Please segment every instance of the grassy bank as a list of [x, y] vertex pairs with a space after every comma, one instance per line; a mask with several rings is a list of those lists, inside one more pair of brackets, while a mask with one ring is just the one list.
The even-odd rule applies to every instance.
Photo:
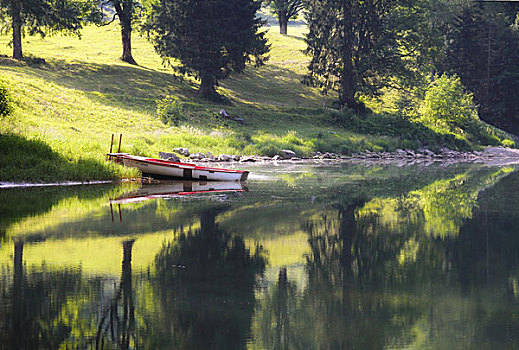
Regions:
[[[30, 180], [34, 181], [108, 179], [136, 176], [136, 172], [104, 162], [104, 154], [109, 150], [111, 133], [123, 133], [123, 151], [143, 155], [156, 156], [158, 151], [169, 151], [176, 146], [188, 147], [192, 152], [273, 155], [283, 148], [293, 149], [299, 156], [307, 156], [318, 150], [349, 153], [367, 150], [376, 151], [427, 146], [433, 148], [445, 145], [455, 148], [471, 148], [480, 143], [500, 143], [499, 139], [486, 129], [468, 142], [453, 135], [439, 134], [417, 122], [413, 122], [394, 113], [362, 116], [330, 110], [334, 96], [321, 96], [317, 90], [299, 84], [308, 59], [300, 52], [305, 46], [303, 36], [305, 26], [292, 26], [288, 36], [280, 36], [274, 26], [269, 31], [269, 39], [272, 45], [271, 59], [265, 67], [248, 70], [221, 83], [219, 90], [233, 104], [223, 106], [200, 100], [196, 94], [197, 84], [192, 79], [174, 76], [170, 69], [163, 67], [159, 58], [145, 39], [135, 35], [133, 42], [134, 57], [140, 66], [127, 65], [118, 59], [121, 50], [119, 27], [115, 24], [105, 27], [87, 27], [80, 38], [57, 36], [48, 38], [26, 37], [22, 43], [27, 57], [24, 63], [10, 60], [9, 36], [0, 36], [0, 70], [15, 102], [15, 110], [12, 116], [1, 121], [0, 158], [0, 180]], [[166, 125], [156, 113], [156, 102], [168, 96], [176, 100], [177, 112]], [[231, 115], [245, 119], [245, 126], [217, 116], [222, 107]], [[45, 64], [39, 64], [35, 58], [45, 58]]]

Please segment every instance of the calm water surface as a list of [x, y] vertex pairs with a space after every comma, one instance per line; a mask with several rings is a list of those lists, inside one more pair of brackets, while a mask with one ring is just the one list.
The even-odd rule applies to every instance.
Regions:
[[231, 184], [178, 183], [156, 186], [127, 185], [0, 190], [0, 349], [339, 349], [492, 349], [519, 348], [519, 173], [514, 168], [477, 165], [396, 167], [376, 165], [263, 167], [252, 165], [253, 175], [244, 188]]

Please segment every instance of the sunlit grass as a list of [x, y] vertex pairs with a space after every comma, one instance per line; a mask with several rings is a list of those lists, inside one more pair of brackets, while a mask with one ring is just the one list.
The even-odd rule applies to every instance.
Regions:
[[[161, 58], [154, 52], [152, 45], [136, 33], [133, 37], [133, 54], [139, 66], [130, 65], [118, 60], [121, 53], [120, 32], [117, 24], [103, 27], [90, 26], [83, 29], [81, 38], [60, 35], [43, 38], [26, 36], [22, 42], [25, 56], [45, 59], [46, 64], [37, 64], [32, 60], [18, 62], [7, 58], [11, 53], [8, 36], [0, 34], [0, 68], [2, 79], [6, 81], [15, 101], [15, 112], [9, 119], [0, 121], [0, 134], [17, 134], [29, 142], [39, 142], [49, 146], [54, 155], [49, 161], [57, 165], [20, 169], [20, 159], [30, 158], [30, 154], [19, 151], [0, 159], [3, 165], [10, 164], [12, 169], [0, 171], [0, 180], [59, 180], [112, 179], [137, 176], [136, 172], [105, 163], [104, 154], [109, 150], [111, 134], [123, 134], [122, 151], [156, 157], [159, 151], [170, 151], [176, 147], [187, 147], [193, 152], [204, 152], [252, 155], [274, 155], [284, 148], [294, 149], [299, 156], [310, 156], [314, 151], [351, 153], [366, 150], [377, 151], [418, 146], [416, 133], [409, 132], [409, 124], [387, 128], [388, 118], [369, 118], [352, 115], [340, 121], [323, 106], [330, 106], [334, 96], [323, 96], [316, 90], [301, 84], [301, 80], [306, 71], [308, 57], [303, 54], [305, 25], [290, 26], [288, 36], [278, 35], [278, 28], [274, 26], [265, 29], [271, 45], [270, 61], [260, 69], [247, 68], [244, 74], [238, 74], [220, 83], [219, 91], [231, 101], [233, 105], [219, 105], [200, 100], [196, 94], [198, 83], [192, 78], [175, 76], [171, 68], [163, 67]], [[165, 125], [156, 114], [156, 101], [172, 95], [183, 104], [186, 121], [177, 125]], [[222, 109], [245, 120], [245, 125], [218, 118], [218, 112]], [[437, 145], [444, 137], [434, 137], [434, 131], [430, 131], [430, 142]], [[90, 163], [91, 172], [80, 164]]]

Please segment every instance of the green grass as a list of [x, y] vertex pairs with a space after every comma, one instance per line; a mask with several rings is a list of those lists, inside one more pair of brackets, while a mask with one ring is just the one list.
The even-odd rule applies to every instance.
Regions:
[[[268, 35], [272, 48], [268, 65], [258, 69], [248, 68], [244, 74], [236, 75], [220, 83], [219, 91], [233, 103], [228, 107], [200, 100], [196, 94], [197, 82], [189, 78], [175, 76], [170, 68], [165, 68], [149, 42], [135, 33], [133, 39], [133, 55], [140, 66], [132, 66], [119, 60], [121, 49], [119, 26], [115, 24], [105, 27], [88, 27], [83, 30], [81, 39], [67, 36], [58, 36], [43, 38], [26, 36], [23, 41], [24, 56], [45, 58], [46, 64], [35, 64], [33, 58], [20, 63], [7, 57], [11, 54], [8, 36], [0, 36], [0, 71], [15, 102], [15, 109], [12, 116], [1, 121], [0, 131], [2, 135], [0, 180], [34, 180], [41, 181], [60, 180], [111, 179], [132, 176], [137, 174], [105, 162], [104, 155], [109, 149], [111, 134], [123, 133], [123, 151], [155, 157], [159, 151], [170, 151], [175, 147], [187, 147], [193, 152], [273, 155], [283, 148], [290, 148], [303, 157], [317, 151], [333, 151], [349, 153], [366, 150], [378, 151], [417, 146], [424, 134], [431, 145], [456, 144], [447, 137], [436, 134], [422, 125], [402, 123], [397, 116], [374, 115], [363, 117], [330, 111], [326, 106], [331, 106], [334, 96], [322, 96], [319, 92], [300, 83], [308, 61], [301, 51], [306, 47], [303, 38], [305, 26], [290, 26], [288, 37], [277, 34], [278, 27], [270, 27]], [[184, 119], [177, 125], [164, 124], [156, 113], [156, 101], [171, 95], [181, 102]], [[246, 121], [244, 125], [216, 117], [221, 108]], [[32, 146], [44, 151], [46, 158], [32, 157], [32, 163], [26, 161], [31, 155]], [[18, 148], [8, 146], [14, 139], [22, 146]], [[389, 120], [395, 128], [386, 128]]]

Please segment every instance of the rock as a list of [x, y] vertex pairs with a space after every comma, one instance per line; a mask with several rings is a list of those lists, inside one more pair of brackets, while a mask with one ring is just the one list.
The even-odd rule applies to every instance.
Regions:
[[200, 160], [204, 158], [206, 158], [204, 154], [199, 152], [197, 152], [192, 154], [188, 157], [191, 159], [196, 160]]
[[[282, 159], [283, 158], [279, 155], [275, 155], [272, 159], [273, 161], [277, 161]], [[318, 156], [313, 156], [316, 157]]]
[[187, 148], [179, 147], [178, 148], [174, 148], [174, 152], [178, 153], [183, 156], [188, 157], [190, 156], [189, 150]]
[[428, 149], [423, 149], [423, 153], [428, 156], [431, 157], [435, 156], [435, 153]]
[[215, 161], [216, 159], [212, 153], [211, 152], [207, 152], [206, 156], [205, 154], [206, 158], [207, 158], [211, 161]]
[[159, 158], [161, 159], [177, 162], [181, 161], [180, 160], [180, 159], [176, 154], [172, 153], [163, 152], [159, 152]]
[[322, 155], [323, 159], [333, 159], [335, 158], [334, 154], [327, 152]]
[[300, 161], [303, 159], [298, 157], [297, 157], [293, 157], [292, 156], [291, 161]]
[[296, 153], [294, 151], [290, 150], [281, 150], [281, 154], [280, 155], [285, 159], [290, 159], [294, 157], [296, 157]]
[[230, 161], [232, 159], [231, 156], [224, 154], [220, 154], [218, 157], [218, 161], [225, 162]]
[[219, 115], [223, 117], [239, 123], [243, 125], [245, 124], [244, 120], [243, 118], [235, 117], [234, 117], [230, 115], [224, 110], [222, 110], [224, 109], [220, 110]]
[[231, 159], [234, 161], [240, 161], [241, 157], [238, 155], [231, 155]]
[[252, 157], [248, 156], [246, 157], [242, 157], [240, 161], [241, 162], [255, 162], [257, 161], [255, 157], [253, 155]]

